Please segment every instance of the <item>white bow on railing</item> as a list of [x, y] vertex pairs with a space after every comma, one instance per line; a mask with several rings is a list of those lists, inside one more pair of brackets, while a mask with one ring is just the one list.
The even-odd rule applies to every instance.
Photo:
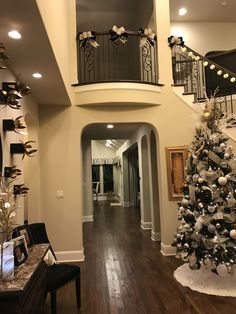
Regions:
[[96, 42], [96, 36], [92, 33], [94, 32], [89, 31], [88, 32], [84, 32], [79, 35], [80, 45], [80, 47], [84, 47], [85, 46], [87, 41], [95, 48], [96, 48], [100, 45]]
[[118, 39], [124, 44], [127, 42], [127, 33], [125, 32], [125, 28], [123, 26], [118, 28], [116, 25], [114, 25], [111, 31], [111, 40], [114, 41]]
[[146, 43], [148, 40], [153, 46], [154, 42], [156, 36], [154, 32], [153, 33], [152, 29], [146, 29], [142, 30], [141, 28], [140, 33], [141, 37], [142, 37], [140, 41], [140, 47], [143, 47]]

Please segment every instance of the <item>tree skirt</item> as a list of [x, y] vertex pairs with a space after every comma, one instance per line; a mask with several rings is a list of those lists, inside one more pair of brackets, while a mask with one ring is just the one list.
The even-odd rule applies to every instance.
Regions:
[[221, 296], [225, 296], [236, 297], [236, 273], [232, 276], [222, 277], [214, 273], [210, 269], [206, 270], [202, 269], [193, 271], [189, 267], [187, 262], [179, 267], [174, 271], [174, 276], [177, 281], [182, 285], [188, 287], [193, 290], [203, 293], [213, 295]]

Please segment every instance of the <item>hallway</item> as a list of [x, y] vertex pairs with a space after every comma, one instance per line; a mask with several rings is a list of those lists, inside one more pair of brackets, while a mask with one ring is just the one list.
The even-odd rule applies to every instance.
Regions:
[[[80, 311], [75, 309], [75, 296], [73, 282], [58, 292], [58, 314], [72, 314], [76, 313], [91, 314], [151, 314], [170, 313], [174, 314], [183, 313], [209, 313], [213, 314], [220, 313], [229, 314], [236, 313], [236, 299], [229, 298], [209, 296], [195, 292], [178, 284], [173, 277], [173, 272], [182, 262], [174, 257], [165, 257], [160, 252], [160, 243], [150, 241], [150, 231], [145, 231], [140, 228], [140, 216], [138, 208], [128, 208], [109, 206], [109, 202], [105, 201], [95, 207], [94, 216], [94, 223], [84, 223], [84, 236], [85, 262], [81, 263], [82, 306]], [[49, 306], [46, 313], [50, 313]], [[49, 305], [48, 299], [46, 305]]]

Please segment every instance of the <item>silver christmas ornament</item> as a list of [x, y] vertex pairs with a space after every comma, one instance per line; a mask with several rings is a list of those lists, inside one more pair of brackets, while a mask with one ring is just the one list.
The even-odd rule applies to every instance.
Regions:
[[216, 231], [216, 227], [212, 224], [208, 225], [208, 230], [210, 233], [214, 233]]

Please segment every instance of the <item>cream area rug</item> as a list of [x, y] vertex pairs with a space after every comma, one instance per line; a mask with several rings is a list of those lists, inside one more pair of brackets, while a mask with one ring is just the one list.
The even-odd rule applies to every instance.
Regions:
[[193, 290], [203, 293], [212, 295], [223, 296], [236, 297], [236, 274], [232, 275], [233, 276], [222, 277], [216, 274], [209, 270], [200, 269], [193, 271], [189, 267], [187, 262], [179, 267], [174, 271], [174, 276], [177, 281], [182, 285], [188, 287]]

